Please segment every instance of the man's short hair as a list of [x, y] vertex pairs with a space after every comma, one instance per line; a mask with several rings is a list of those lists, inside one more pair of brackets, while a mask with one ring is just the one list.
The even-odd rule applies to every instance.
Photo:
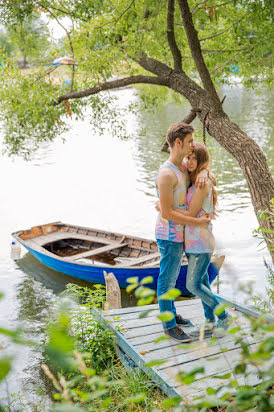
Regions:
[[194, 128], [189, 124], [182, 122], [178, 122], [170, 125], [167, 131], [166, 140], [170, 147], [173, 147], [175, 142], [176, 138], [180, 138], [183, 142], [187, 134], [191, 134], [194, 132]]

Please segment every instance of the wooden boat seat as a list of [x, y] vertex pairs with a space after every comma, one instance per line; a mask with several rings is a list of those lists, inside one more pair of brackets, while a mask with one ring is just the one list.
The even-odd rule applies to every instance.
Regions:
[[115, 267], [124, 267], [126, 268], [132, 266], [136, 266], [145, 262], [147, 262], [153, 259], [160, 257], [160, 253], [159, 252], [155, 252], [157, 253], [154, 253], [137, 258], [133, 259], [130, 261], [126, 262], [122, 265], [115, 265]]
[[110, 245], [117, 244], [117, 240], [109, 239], [101, 237], [80, 234], [76, 233], [66, 232], [56, 232], [45, 235], [44, 235], [28, 240], [34, 242], [39, 245], [42, 246], [48, 243], [54, 242], [56, 241], [70, 239], [70, 238], [75, 239], [93, 242], [99, 243]]
[[75, 261], [79, 259], [89, 257], [98, 255], [105, 252], [110, 251], [114, 249], [121, 248], [129, 245], [127, 244], [129, 243], [117, 243], [119, 242], [115, 243], [109, 244], [108, 245], [98, 248], [71, 256], [72, 257], [66, 257], [65, 260], [70, 262]]

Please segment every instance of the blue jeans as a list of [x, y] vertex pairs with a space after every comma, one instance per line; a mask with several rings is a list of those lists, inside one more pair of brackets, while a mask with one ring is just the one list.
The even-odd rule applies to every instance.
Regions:
[[159, 304], [160, 312], [169, 311], [173, 313], [174, 315], [173, 319], [167, 322], [163, 323], [164, 328], [171, 329], [177, 326], [175, 318], [176, 314], [176, 309], [174, 304], [174, 300], [167, 300], [161, 299], [161, 296], [169, 290], [175, 287], [177, 279], [179, 275], [184, 251], [184, 242], [175, 242], [164, 240], [157, 239], [158, 248], [161, 255], [160, 262], [160, 271], [157, 284], [157, 295]]
[[[214, 309], [219, 305], [219, 301], [213, 294], [210, 287], [208, 275], [207, 270], [210, 263], [211, 255], [210, 253], [192, 254], [186, 253], [188, 260], [188, 266], [186, 286], [189, 291], [200, 298], [201, 298], [204, 310], [205, 317], [207, 321], [215, 321]], [[219, 319], [225, 319], [227, 316], [227, 312], [223, 311], [218, 316]]]

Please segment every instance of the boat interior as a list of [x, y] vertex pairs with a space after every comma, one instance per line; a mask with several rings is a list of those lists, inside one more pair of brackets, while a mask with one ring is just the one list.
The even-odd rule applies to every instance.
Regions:
[[140, 266], [153, 266], [159, 264], [160, 255], [155, 241], [115, 233], [69, 225], [58, 222], [34, 227], [29, 230], [21, 231], [18, 235], [21, 239], [26, 241], [31, 240], [35, 243], [37, 243], [46, 250], [70, 262], [79, 263], [85, 261], [92, 263], [120, 266]]

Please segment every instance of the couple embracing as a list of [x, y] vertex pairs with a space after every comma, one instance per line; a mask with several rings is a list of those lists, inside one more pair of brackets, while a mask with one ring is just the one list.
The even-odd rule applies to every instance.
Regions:
[[214, 248], [214, 240], [211, 221], [216, 213], [217, 192], [214, 186], [215, 178], [208, 168], [210, 160], [207, 148], [202, 144], [194, 143], [193, 136], [194, 130], [192, 126], [183, 122], [179, 122], [171, 125], [168, 129], [166, 139], [170, 149], [169, 159], [161, 166], [158, 172], [156, 183], [159, 200], [159, 214], [156, 225], [156, 239], [161, 256], [157, 290], [160, 312], [169, 311], [175, 315], [170, 321], [163, 323], [165, 333], [171, 338], [183, 342], [189, 342], [200, 333], [199, 329], [192, 330], [188, 335], [183, 328], [194, 325], [189, 320], [184, 318], [176, 312], [174, 301], [161, 299], [161, 295], [174, 288], [180, 271], [183, 255], [185, 251], [188, 261], [187, 283], [187, 290], [202, 299], [206, 323], [203, 327], [204, 335], [211, 336], [213, 328], [227, 328], [232, 319], [226, 311], [219, 314], [217, 323], [215, 319], [214, 310], [219, 303], [211, 291], [207, 271]]

